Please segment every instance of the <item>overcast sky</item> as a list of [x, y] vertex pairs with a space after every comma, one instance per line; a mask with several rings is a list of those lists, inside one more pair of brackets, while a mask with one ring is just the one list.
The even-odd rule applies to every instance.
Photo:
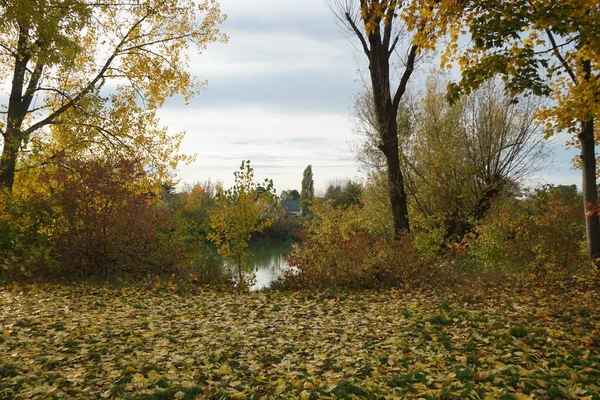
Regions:
[[[323, 191], [328, 181], [335, 179], [359, 179], [361, 175], [350, 147], [353, 137], [350, 116], [354, 96], [362, 90], [357, 61], [361, 56], [347, 36], [337, 25], [324, 0], [305, 0], [301, 2], [289, 0], [220, 0], [222, 11], [229, 16], [221, 30], [229, 36], [229, 44], [212, 44], [201, 56], [193, 58], [191, 68], [196, 77], [210, 81], [207, 88], [186, 107], [177, 99], [170, 100], [159, 114], [162, 123], [175, 133], [184, 129], [187, 133], [182, 146], [183, 153], [197, 153], [196, 162], [179, 168], [178, 176], [183, 183], [209, 180], [221, 180], [229, 187], [233, 181], [233, 173], [244, 159], [250, 159], [258, 179], [273, 178], [278, 193], [287, 189], [300, 189], [303, 170], [308, 164], [312, 165], [317, 192]], [[552, 165], [533, 179], [531, 183], [548, 182], [560, 184], [580, 184], [580, 172], [570, 169], [571, 154], [564, 150], [564, 140], [557, 139], [551, 146], [556, 149]]]

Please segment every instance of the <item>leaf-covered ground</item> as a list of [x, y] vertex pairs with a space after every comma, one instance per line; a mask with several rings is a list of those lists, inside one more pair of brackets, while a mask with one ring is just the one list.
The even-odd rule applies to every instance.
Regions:
[[82, 286], [24, 290], [12, 288], [0, 289], [0, 398], [231, 398], [235, 399], [284, 398], [316, 399], [339, 398], [453, 398], [492, 399], [559, 398], [600, 399], [600, 290], [576, 285], [546, 289], [493, 289], [477, 302], [465, 302], [452, 295], [440, 295], [425, 291], [387, 291], [344, 294], [274, 293], [229, 294], [210, 291], [193, 295], [179, 295], [172, 291], [135, 288], [109, 289]]

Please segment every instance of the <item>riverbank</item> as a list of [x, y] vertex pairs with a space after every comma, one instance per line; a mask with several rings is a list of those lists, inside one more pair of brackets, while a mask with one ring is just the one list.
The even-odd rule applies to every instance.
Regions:
[[548, 289], [535, 287], [493, 288], [470, 303], [451, 294], [444, 295], [431, 291], [368, 291], [345, 294], [262, 292], [241, 295], [208, 291], [192, 295], [180, 294], [169, 286], [153, 290], [130, 287], [111, 289], [88, 286], [0, 289], [0, 328], [0, 398], [67, 397], [82, 395], [88, 398], [249, 398], [366, 398], [571, 398], [600, 399], [600, 342], [599, 291], [580, 280], [570, 285]]

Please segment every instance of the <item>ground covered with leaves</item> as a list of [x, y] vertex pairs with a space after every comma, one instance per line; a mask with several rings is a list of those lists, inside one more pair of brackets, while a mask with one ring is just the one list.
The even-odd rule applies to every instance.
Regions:
[[133, 287], [113, 289], [88, 286], [0, 289], [0, 398], [82, 398], [181, 399], [193, 398], [232, 399], [291, 398], [308, 399], [349, 398], [539, 399], [600, 399], [600, 289], [581, 280], [551, 287], [490, 287], [483, 296], [467, 301], [460, 295], [423, 290], [407, 291], [393, 290], [345, 293], [265, 292], [238, 295], [211, 291], [187, 295], [163, 288], [150, 290]]

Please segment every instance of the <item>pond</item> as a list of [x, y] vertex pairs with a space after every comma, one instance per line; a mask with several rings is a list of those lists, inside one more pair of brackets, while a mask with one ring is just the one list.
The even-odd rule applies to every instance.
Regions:
[[271, 282], [282, 274], [282, 272], [288, 269], [289, 265], [285, 259], [285, 255], [290, 253], [292, 246], [292, 242], [254, 242], [249, 244], [249, 250], [251, 254], [250, 262], [255, 266], [256, 281], [250, 290], [258, 290], [268, 286]]

